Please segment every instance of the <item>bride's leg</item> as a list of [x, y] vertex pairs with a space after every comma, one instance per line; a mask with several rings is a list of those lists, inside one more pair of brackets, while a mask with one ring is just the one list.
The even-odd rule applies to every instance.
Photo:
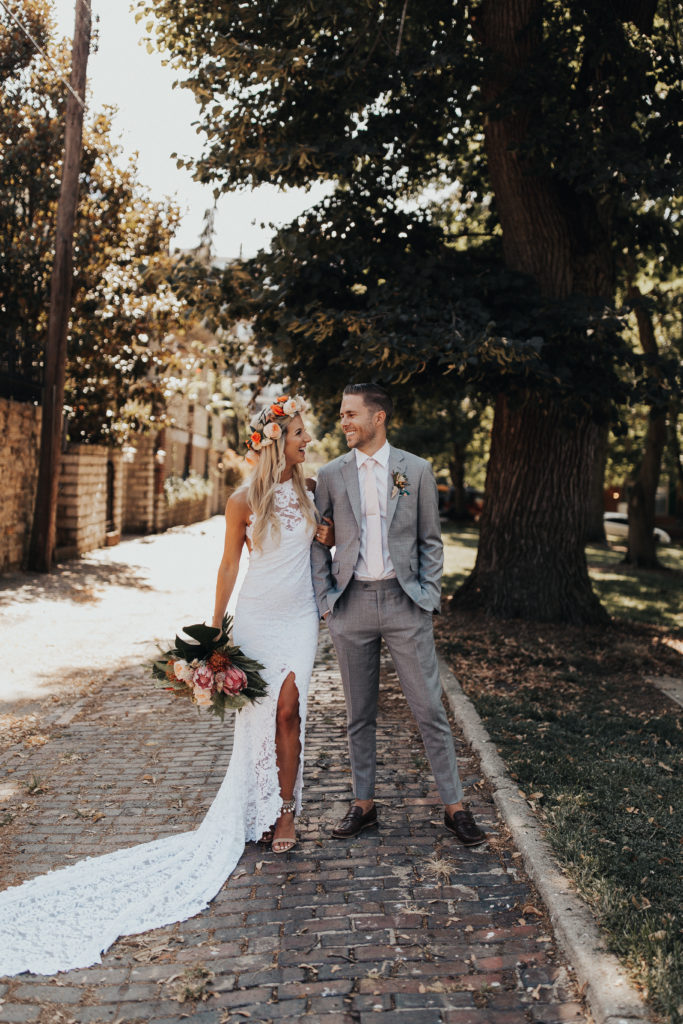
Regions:
[[[275, 744], [280, 791], [283, 801], [287, 802], [293, 799], [301, 752], [299, 695], [294, 673], [289, 673], [281, 687], [277, 706]], [[285, 852], [293, 846], [296, 840], [293, 811], [283, 811], [278, 819], [273, 839], [273, 848], [275, 852]]]

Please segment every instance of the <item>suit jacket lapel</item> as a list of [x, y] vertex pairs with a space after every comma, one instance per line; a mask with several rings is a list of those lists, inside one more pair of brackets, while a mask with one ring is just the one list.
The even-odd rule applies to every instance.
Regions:
[[347, 492], [353, 512], [360, 531], [361, 523], [361, 506], [357, 464], [354, 452], [350, 451], [346, 457], [341, 468], [342, 475], [345, 482]]
[[398, 490], [392, 495], [395, 489], [393, 473], [397, 471], [404, 472], [405, 468], [405, 459], [402, 453], [398, 450], [390, 446], [390, 455], [388, 467], [387, 498], [387, 529], [389, 528], [393, 519], [400, 497]]

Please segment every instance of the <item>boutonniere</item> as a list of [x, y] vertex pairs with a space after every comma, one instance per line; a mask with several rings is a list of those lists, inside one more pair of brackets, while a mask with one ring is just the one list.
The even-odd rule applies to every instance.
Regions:
[[392, 472], [392, 477], [394, 485], [391, 494], [391, 499], [395, 498], [398, 493], [399, 496], [408, 495], [410, 492], [406, 489], [408, 482], [407, 478], [404, 474], [397, 470]]

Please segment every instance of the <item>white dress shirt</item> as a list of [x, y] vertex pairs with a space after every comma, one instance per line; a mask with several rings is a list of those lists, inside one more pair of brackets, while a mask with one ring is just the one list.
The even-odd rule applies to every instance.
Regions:
[[361, 506], [361, 532], [359, 557], [354, 570], [355, 578], [368, 581], [374, 578], [370, 573], [366, 562], [367, 542], [367, 525], [366, 516], [364, 475], [366, 471], [363, 464], [370, 458], [375, 461], [371, 468], [374, 472], [378, 495], [380, 510], [382, 550], [384, 569], [381, 579], [395, 578], [396, 574], [389, 554], [387, 530], [388, 480], [388, 469], [390, 454], [390, 444], [386, 442], [372, 457], [367, 455], [356, 448], [355, 453], [358, 474]]

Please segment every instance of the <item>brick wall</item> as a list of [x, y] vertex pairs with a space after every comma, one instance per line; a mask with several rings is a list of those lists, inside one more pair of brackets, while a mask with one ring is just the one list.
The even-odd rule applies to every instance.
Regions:
[[[235, 485], [218, 466], [221, 456], [204, 442], [193, 445], [193, 469], [203, 472], [206, 466], [213, 484], [213, 494], [203, 500], [182, 502], [169, 510], [163, 491], [163, 481], [171, 467], [155, 463], [156, 440], [152, 435], [138, 438], [133, 459], [129, 462], [121, 451], [93, 445], [71, 445], [63, 455], [58, 496], [56, 558], [67, 558], [118, 541], [122, 532], [151, 533], [177, 525], [192, 523], [223, 512], [228, 495]], [[39, 457], [41, 409], [34, 405], [0, 397], [0, 572], [21, 568], [27, 558], [33, 516]]]
[[[229, 461], [221, 456], [219, 452], [211, 450], [209, 454], [209, 474], [213, 487], [208, 513], [210, 515], [223, 514], [228, 497], [240, 482], [235, 472], [228, 474], [223, 468], [224, 463]], [[236, 457], [232, 462], [237, 463]]]
[[108, 476], [108, 487], [113, 484], [113, 493], [110, 497], [111, 504], [110, 513], [108, 517], [106, 543], [110, 545], [117, 543], [120, 539], [123, 527], [124, 487], [125, 487], [124, 466], [121, 449], [108, 449], [108, 462], [110, 466], [111, 480]]
[[56, 558], [68, 558], [105, 545], [107, 532], [107, 464], [111, 453], [105, 446], [87, 445], [72, 445], [62, 456], [57, 509], [57, 527]]
[[2, 483], [0, 490], [0, 572], [21, 567], [28, 553], [37, 479], [40, 438], [41, 408], [31, 404], [0, 398], [0, 479]]
[[173, 506], [165, 508], [165, 528], [180, 525], [187, 525], [207, 519], [211, 514], [210, 508], [211, 496], [190, 500], [183, 500], [176, 502]]
[[131, 461], [125, 461], [126, 456], [124, 452], [124, 481], [123, 526], [124, 532], [144, 534], [154, 532], [157, 527], [155, 515], [155, 439], [151, 436], [141, 436], [136, 442], [134, 454]]

